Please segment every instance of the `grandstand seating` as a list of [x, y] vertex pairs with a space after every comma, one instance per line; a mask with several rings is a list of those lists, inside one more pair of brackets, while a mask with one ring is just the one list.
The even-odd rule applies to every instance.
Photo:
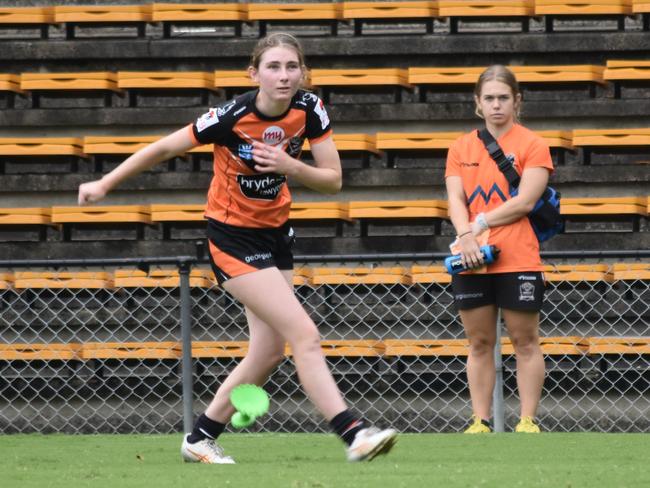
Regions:
[[331, 35], [337, 35], [338, 20], [342, 19], [343, 9], [341, 3], [248, 3], [248, 21], [258, 21], [259, 25], [259, 37], [266, 36], [268, 24], [299, 24], [303, 26], [315, 23], [324, 23], [330, 26]]
[[47, 39], [48, 35], [48, 24], [54, 23], [54, 7], [0, 7], [0, 29], [6, 28], [19, 29], [23, 30], [37, 28], [42, 39]]
[[[246, 4], [228, 3], [159, 3], [155, 2], [152, 6], [151, 21], [163, 23], [163, 34], [165, 38], [173, 37], [175, 28], [181, 28], [188, 25], [233, 25], [235, 36], [241, 36], [241, 23], [248, 19]], [[180, 35], [187, 33], [186, 28]]]
[[117, 26], [122, 27], [129, 24], [135, 24], [138, 37], [144, 37], [146, 23], [152, 21], [152, 5], [149, 4], [145, 5], [79, 5], [67, 6], [59, 5], [54, 7], [54, 20], [58, 23], [65, 23], [66, 27], [66, 35], [67, 39], [74, 39], [77, 34], [77, 27], [90, 24], [94, 27], [103, 26]]
[[363, 35], [363, 26], [372, 23], [398, 23], [419, 21], [424, 23], [426, 33], [433, 34], [433, 19], [438, 16], [437, 2], [433, 1], [410, 1], [388, 2], [354, 2], [343, 1], [343, 18], [352, 20], [354, 24], [354, 35]]
[[631, 0], [578, 0], [568, 3], [557, 0], [535, 0], [535, 14], [545, 16], [546, 26], [547, 33], [554, 31], [554, 22], [555, 18], [578, 18], [582, 19], [586, 17], [612, 17], [616, 19], [619, 30], [624, 30], [624, 20], [623, 15], [628, 15], [632, 14], [632, 4]]

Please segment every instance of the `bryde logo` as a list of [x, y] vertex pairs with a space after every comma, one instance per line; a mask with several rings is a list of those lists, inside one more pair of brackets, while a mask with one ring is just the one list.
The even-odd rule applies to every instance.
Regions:
[[280, 143], [284, 140], [285, 136], [285, 132], [281, 127], [275, 126], [269, 126], [264, 132], [262, 136], [263, 142], [270, 145], [276, 145]]

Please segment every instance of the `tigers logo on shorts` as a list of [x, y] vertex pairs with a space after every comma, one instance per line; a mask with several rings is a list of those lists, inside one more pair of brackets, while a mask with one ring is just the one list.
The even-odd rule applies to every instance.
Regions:
[[535, 285], [529, 282], [525, 282], [519, 285], [519, 301], [534, 301], [535, 297]]

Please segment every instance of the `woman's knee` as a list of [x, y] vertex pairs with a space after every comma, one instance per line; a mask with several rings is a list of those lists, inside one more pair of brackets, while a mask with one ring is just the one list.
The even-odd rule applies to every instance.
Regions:
[[474, 337], [469, 340], [470, 353], [475, 356], [491, 355], [494, 353], [495, 341], [487, 337]]
[[315, 325], [311, 327], [305, 327], [300, 333], [299, 337], [290, 338], [290, 344], [294, 354], [307, 354], [316, 352], [320, 353], [321, 349], [320, 343], [321, 341], [320, 335]]
[[520, 358], [529, 358], [541, 353], [541, 351], [538, 338], [535, 336], [526, 336], [524, 337], [515, 337], [511, 338], [511, 340], [516, 356]]

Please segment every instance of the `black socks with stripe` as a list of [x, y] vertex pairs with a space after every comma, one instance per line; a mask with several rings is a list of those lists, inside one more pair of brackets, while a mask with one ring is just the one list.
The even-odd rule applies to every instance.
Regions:
[[338, 414], [329, 422], [332, 429], [348, 446], [352, 444], [357, 433], [361, 430], [365, 428], [364, 422], [355, 415], [349, 410], [345, 410]]
[[192, 444], [198, 442], [207, 438], [213, 440], [217, 439], [221, 433], [225, 430], [226, 425], [208, 418], [205, 414], [201, 414], [197, 420], [191, 433], [188, 438], [188, 442]]

